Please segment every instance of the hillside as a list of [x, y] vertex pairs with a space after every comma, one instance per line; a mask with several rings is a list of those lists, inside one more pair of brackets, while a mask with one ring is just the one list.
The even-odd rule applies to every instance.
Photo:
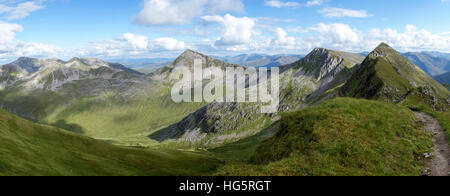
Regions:
[[348, 175], [390, 176], [413, 175], [417, 176], [422, 174], [424, 163], [420, 161], [419, 156], [430, 151], [431, 137], [425, 132], [420, 129], [420, 125], [411, 111], [406, 108], [383, 102], [342, 98], [337, 98], [326, 102], [316, 107], [310, 107], [300, 111], [282, 115], [280, 122], [280, 131], [273, 137], [265, 141], [257, 148], [256, 152], [248, 162], [243, 164], [239, 163], [230, 164], [219, 169], [217, 175], [229, 175], [256, 176], [263, 175], [302, 176], [331, 175], [335, 176]]
[[408, 53], [402, 54], [409, 60], [423, 70], [428, 74], [431, 76], [435, 76], [440, 75], [446, 72], [450, 71], [450, 59], [447, 54], [438, 53], [426, 52], [410, 52]]
[[76, 135], [63, 130], [47, 126], [39, 125], [15, 116], [3, 110], [0, 110], [0, 176], [19, 175], [48, 175], [52, 176], [69, 175], [85, 176], [98, 175], [105, 176], [112, 175], [114, 176], [121, 175], [207, 175], [214, 171], [218, 163], [215, 159], [210, 158], [194, 153], [175, 151], [156, 151], [145, 149], [122, 148], [99, 141]]
[[443, 84], [450, 84], [450, 72], [446, 72], [448, 73], [445, 73], [441, 75], [435, 76], [434, 78], [439, 82]]
[[415, 99], [425, 103], [434, 109], [439, 110], [447, 110], [450, 96], [450, 92], [440, 84], [429, 76], [423, 71], [389, 46], [383, 43], [374, 50], [364, 61], [359, 68], [342, 88], [339, 95], [350, 97], [354, 97], [379, 100], [396, 103], [400, 103], [411, 99]]

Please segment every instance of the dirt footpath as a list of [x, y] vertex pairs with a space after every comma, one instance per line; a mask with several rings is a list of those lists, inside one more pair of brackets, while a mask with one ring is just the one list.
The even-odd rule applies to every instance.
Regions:
[[428, 165], [428, 167], [431, 171], [431, 176], [450, 176], [450, 147], [444, 130], [438, 121], [431, 116], [425, 113], [419, 112], [415, 112], [416, 117], [425, 124], [424, 130], [426, 131], [433, 132], [433, 138], [434, 148], [433, 146], [434, 151], [432, 155], [433, 159]]

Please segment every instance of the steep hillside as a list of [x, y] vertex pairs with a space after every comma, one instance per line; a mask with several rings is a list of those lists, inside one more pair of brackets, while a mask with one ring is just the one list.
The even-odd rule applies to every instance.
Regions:
[[437, 81], [443, 84], [450, 84], [450, 72], [448, 72], [441, 75], [438, 75], [434, 77]]
[[[170, 98], [170, 87], [165, 80], [160, 80], [160, 76], [146, 76], [129, 69], [119, 64], [109, 63], [96, 59], [84, 59], [74, 58], [67, 62], [56, 60], [47, 60], [22, 58], [17, 61], [2, 67], [3, 81], [7, 81], [4, 89], [0, 91], [0, 107], [19, 116], [46, 124], [53, 125], [95, 138], [122, 145], [141, 146], [149, 146], [157, 143], [146, 136], [156, 130], [181, 120], [181, 119], [205, 105], [201, 103], [189, 103], [175, 104]], [[14, 70], [19, 72], [12, 72], [8, 70]]]
[[356, 175], [382, 176], [421, 175], [423, 171], [424, 165], [420, 158], [424, 153], [431, 151], [431, 136], [422, 130], [414, 115], [409, 109], [388, 103], [373, 101], [344, 98], [337, 98], [326, 102], [318, 106], [309, 108], [296, 112], [284, 114], [281, 119], [279, 132], [273, 137], [263, 142], [248, 163], [242, 164], [237, 163], [228, 165], [219, 169], [218, 175], [284, 175], [299, 176], [333, 175], [339, 176]]
[[440, 75], [446, 72], [450, 71], [450, 58], [446, 57], [440, 56], [439, 55], [427, 52], [409, 52], [411, 53], [407, 53], [403, 54], [406, 58], [423, 70], [428, 74], [431, 76], [435, 76]]
[[[196, 143], [208, 146], [221, 144], [238, 140], [255, 134], [272, 124], [274, 120], [278, 118], [277, 114], [262, 114], [260, 108], [263, 103], [211, 103], [190, 115], [185, 118], [181, 121], [150, 135], [150, 138], [160, 141], [179, 141], [191, 143]], [[280, 101], [279, 112], [298, 110], [313, 102], [316, 102], [326, 98], [322, 95], [327, 91], [327, 96], [332, 97], [337, 89], [350, 77], [354, 66], [362, 62], [363, 58], [361, 55], [317, 48], [306, 57], [298, 62], [286, 65], [280, 67]]]
[[383, 100], [384, 101], [399, 103], [409, 99], [415, 98], [420, 100], [435, 109], [442, 110], [446, 110], [450, 101], [450, 92], [444, 87], [429, 76], [423, 71], [389, 46], [383, 43], [370, 53], [349, 81], [340, 89], [340, 94], [344, 96]]
[[157, 151], [117, 147], [109, 144], [80, 136], [52, 127], [39, 125], [12, 115], [4, 110], [0, 110], [0, 176], [19, 175], [78, 175], [82, 176], [91, 175], [191, 175], [205, 175], [210, 174], [214, 171], [218, 164], [216, 160], [198, 154], [178, 151]]

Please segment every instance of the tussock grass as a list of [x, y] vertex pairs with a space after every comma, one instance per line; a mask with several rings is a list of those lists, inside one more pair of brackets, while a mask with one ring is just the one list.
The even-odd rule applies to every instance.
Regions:
[[351, 175], [387, 176], [412, 175], [421, 175], [423, 170], [423, 163], [418, 159], [424, 152], [429, 152], [432, 145], [431, 136], [422, 131], [413, 113], [407, 108], [388, 103], [374, 101], [345, 98], [339, 98], [328, 101], [321, 105], [296, 112], [284, 114], [280, 122], [280, 130], [275, 136], [263, 142], [249, 161], [243, 164], [236, 163], [227, 165], [219, 169], [217, 175], [287, 175], [292, 176], [329, 175], [344, 176]]

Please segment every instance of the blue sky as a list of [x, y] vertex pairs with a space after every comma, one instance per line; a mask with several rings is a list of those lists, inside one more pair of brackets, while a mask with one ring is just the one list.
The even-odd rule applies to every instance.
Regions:
[[304, 54], [316, 47], [323, 47], [354, 52], [369, 51], [381, 42], [386, 42], [401, 51], [433, 51], [450, 52], [450, 0], [0, 0], [0, 61], [6, 61], [22, 56], [66, 59], [75, 56], [86, 56], [104, 58], [143, 58], [174, 57], [189, 48], [211, 55], [230, 55], [244, 53], [262, 53], [275, 54], [279, 53]]

